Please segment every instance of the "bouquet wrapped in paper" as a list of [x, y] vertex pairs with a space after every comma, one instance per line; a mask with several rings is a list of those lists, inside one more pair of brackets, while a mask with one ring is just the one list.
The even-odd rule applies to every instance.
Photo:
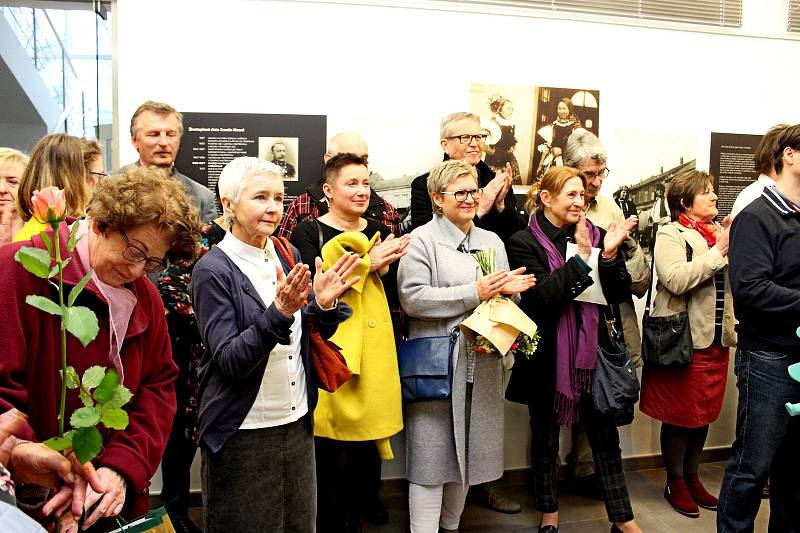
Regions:
[[[470, 316], [460, 324], [460, 328], [472, 349], [477, 353], [489, 356], [496, 355], [504, 359], [505, 367], [510, 368], [513, 364], [515, 354], [528, 358], [535, 352], [539, 339], [537, 326], [511, 299], [500, 296], [495, 296], [479, 305]], [[495, 250], [475, 251], [473, 255], [486, 276], [495, 270]]]

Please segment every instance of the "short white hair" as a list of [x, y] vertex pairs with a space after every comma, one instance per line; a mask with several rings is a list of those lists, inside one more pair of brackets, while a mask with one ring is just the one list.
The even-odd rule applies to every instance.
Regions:
[[256, 157], [239, 157], [234, 159], [225, 166], [220, 174], [218, 181], [218, 185], [220, 198], [228, 198], [235, 207], [240, 200], [242, 192], [250, 178], [257, 175], [274, 175], [282, 179], [284, 176], [284, 170], [279, 166], [275, 164]]

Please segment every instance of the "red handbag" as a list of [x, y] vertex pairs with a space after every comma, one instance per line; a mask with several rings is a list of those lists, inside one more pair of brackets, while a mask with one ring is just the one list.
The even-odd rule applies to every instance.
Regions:
[[[333, 342], [321, 336], [316, 319], [306, 316], [303, 321], [303, 326], [308, 330], [309, 338], [310, 359], [316, 379], [319, 388], [332, 393], [351, 378], [353, 374], [348, 367], [339, 347]], [[272, 236], [271, 238], [276, 249], [290, 267], [294, 268], [295, 262], [290, 243], [286, 238]]]

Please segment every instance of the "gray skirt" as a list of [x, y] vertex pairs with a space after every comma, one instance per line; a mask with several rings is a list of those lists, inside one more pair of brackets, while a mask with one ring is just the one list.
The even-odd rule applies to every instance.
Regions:
[[316, 479], [313, 435], [308, 418], [310, 413], [297, 421], [281, 426], [250, 430], [239, 430], [229, 439], [221, 450], [215, 454], [202, 446], [202, 477], [204, 529], [206, 533], [299, 532], [314, 532], [316, 516]]

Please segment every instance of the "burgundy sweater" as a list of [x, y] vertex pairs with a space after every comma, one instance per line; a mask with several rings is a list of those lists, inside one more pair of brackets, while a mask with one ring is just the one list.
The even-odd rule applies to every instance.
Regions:
[[[126, 503], [123, 515], [137, 516], [147, 512], [150, 480], [158, 466], [165, 447], [176, 408], [174, 386], [177, 369], [173, 363], [162, 301], [156, 289], [144, 276], [128, 287], [138, 297], [120, 353], [124, 372], [124, 383], [134, 395], [125, 408], [129, 415], [129, 426], [123, 431], [100, 429], [104, 436], [104, 449], [93, 462], [95, 466], [111, 468], [125, 478], [127, 485]], [[60, 388], [61, 349], [59, 317], [50, 315], [24, 303], [28, 294], [45, 295], [57, 301], [57, 291], [46, 281], [28, 272], [13, 258], [20, 246], [45, 247], [38, 234], [30, 241], [0, 246], [0, 407], [0, 411], [15, 407], [28, 415], [28, 425], [19, 437], [39, 441], [56, 435]], [[109, 358], [110, 325], [108, 304], [91, 280], [75, 303], [92, 309], [99, 319], [99, 334], [85, 349], [73, 335], [67, 333], [67, 359], [80, 375], [91, 365], [113, 366]], [[79, 267], [72, 262], [65, 270], [65, 290], [74, 286], [82, 277]], [[67, 390], [67, 428], [70, 414], [82, 405], [75, 390]], [[69, 232], [63, 222], [59, 231], [63, 257], [67, 256], [66, 247]]]

